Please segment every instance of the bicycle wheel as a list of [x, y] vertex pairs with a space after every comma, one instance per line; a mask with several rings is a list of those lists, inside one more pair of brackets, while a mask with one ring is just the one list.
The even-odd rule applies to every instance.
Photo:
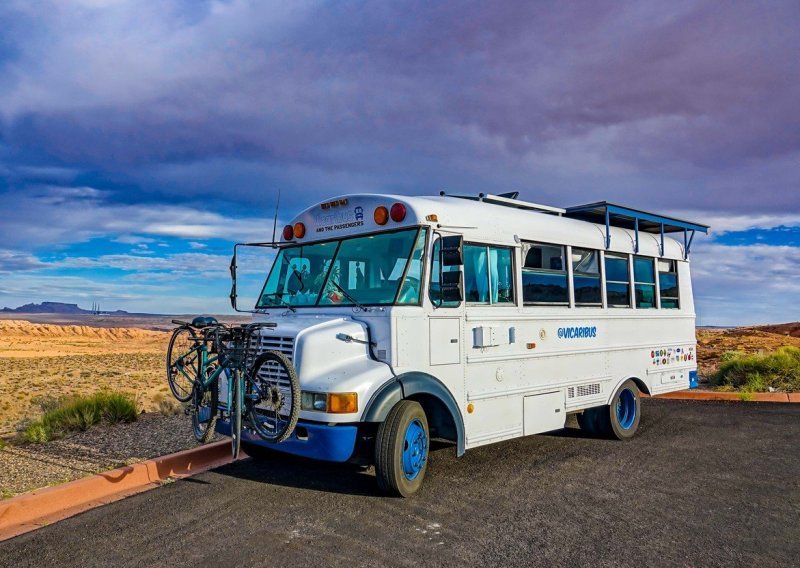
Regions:
[[199, 368], [199, 352], [197, 348], [197, 337], [191, 329], [181, 326], [174, 331], [170, 340], [166, 359], [167, 377], [170, 389], [174, 397], [181, 402], [187, 402], [192, 399], [193, 388], [198, 376]]
[[285, 355], [275, 351], [268, 351], [257, 358], [249, 375], [248, 410], [250, 423], [258, 435], [267, 441], [278, 443], [288, 439], [297, 424], [300, 408], [300, 387], [296, 371]]
[[231, 428], [232, 456], [234, 460], [238, 459], [240, 453], [241, 443], [242, 409], [241, 382], [241, 375], [237, 370], [233, 375], [232, 381], [231, 394], [230, 422]]
[[[193, 434], [196, 440], [201, 443], [207, 443], [214, 437], [217, 419], [218, 405], [218, 384], [217, 381], [207, 387], [202, 387], [200, 383], [196, 383], [193, 390], [192, 409], [192, 428]], [[206, 373], [214, 372], [212, 368], [206, 370]]]

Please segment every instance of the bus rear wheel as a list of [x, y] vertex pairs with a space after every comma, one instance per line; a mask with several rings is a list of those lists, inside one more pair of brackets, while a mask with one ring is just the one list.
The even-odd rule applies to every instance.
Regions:
[[404, 400], [393, 407], [389, 414], [378, 430], [375, 449], [375, 464], [378, 486], [384, 492], [404, 497], [410, 496], [421, 487], [427, 468], [430, 435], [426, 415], [420, 404], [414, 401]]
[[641, 415], [641, 402], [638, 388], [633, 380], [627, 380], [620, 387], [614, 395], [610, 405], [587, 409], [577, 418], [581, 429], [592, 435], [600, 435], [621, 440], [627, 440], [633, 437], [638, 429]]

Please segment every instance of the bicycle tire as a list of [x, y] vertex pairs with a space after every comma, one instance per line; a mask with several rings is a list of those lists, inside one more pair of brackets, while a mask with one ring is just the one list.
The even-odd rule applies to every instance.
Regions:
[[[196, 384], [194, 388], [192, 403], [193, 404], [192, 415], [192, 431], [194, 436], [197, 441], [204, 444], [210, 441], [215, 436], [218, 407], [218, 385], [216, 381], [207, 388], [203, 388]], [[200, 419], [201, 411], [201, 407], [208, 407], [209, 419], [203, 423]]]
[[[182, 351], [188, 348], [190, 342], [193, 346], [197, 342], [197, 337], [189, 327], [180, 327], [175, 329], [170, 339], [166, 360], [166, 370], [168, 383], [173, 396], [179, 401], [183, 403], [189, 402], [193, 395], [193, 388], [199, 373], [199, 356], [195, 351]], [[187, 378], [178, 368], [179, 364], [187, 370]], [[194, 360], [187, 360], [187, 355], [194, 352]], [[172, 353], [176, 350], [180, 351], [184, 354]]]
[[[258, 356], [253, 365], [248, 381], [255, 391], [256, 400], [248, 401], [248, 416], [251, 426], [260, 437], [268, 442], [279, 443], [289, 438], [294, 431], [298, 421], [301, 401], [299, 380], [294, 366], [285, 355], [276, 351], [268, 351]], [[287, 405], [286, 393], [292, 398]], [[264, 399], [266, 394], [270, 400]], [[266, 407], [258, 406], [265, 403]]]
[[233, 377], [233, 384], [231, 388], [231, 397], [230, 420], [231, 431], [232, 457], [235, 460], [239, 458], [241, 447], [242, 413], [241, 380], [241, 375], [237, 370]]

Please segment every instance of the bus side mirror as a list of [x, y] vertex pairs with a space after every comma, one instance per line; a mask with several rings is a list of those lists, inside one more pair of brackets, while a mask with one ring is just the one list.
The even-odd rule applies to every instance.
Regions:
[[441, 300], [443, 303], [458, 302], [462, 302], [464, 298], [462, 271], [445, 272], [441, 273]]
[[231, 305], [233, 309], [238, 311], [237, 308], [237, 298], [236, 275], [236, 254], [234, 251], [231, 261], [230, 266], [230, 270], [232, 285], [231, 287], [230, 298]]
[[441, 237], [441, 266], [459, 266], [463, 265], [463, 237], [459, 235]]

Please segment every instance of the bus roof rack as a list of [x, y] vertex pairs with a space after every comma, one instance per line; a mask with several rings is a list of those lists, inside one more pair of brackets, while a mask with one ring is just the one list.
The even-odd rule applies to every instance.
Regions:
[[510, 192], [497, 195], [480, 193], [476, 196], [470, 196], [447, 194], [442, 190], [441, 196], [451, 197], [485, 202], [519, 209], [532, 210], [562, 216], [566, 211], [565, 209], [524, 201], [517, 199], [519, 192]]
[[684, 260], [688, 257], [693, 238], [696, 230], [707, 234], [709, 227], [705, 225], [656, 214], [603, 201], [589, 204], [566, 208], [565, 216], [598, 224], [605, 224], [606, 228], [605, 247], [609, 249], [611, 242], [610, 226], [618, 227], [635, 230], [635, 242], [634, 253], [639, 251], [639, 231], [660, 235], [661, 239], [660, 248], [660, 255], [664, 255], [664, 233], [682, 232], [684, 237]]

